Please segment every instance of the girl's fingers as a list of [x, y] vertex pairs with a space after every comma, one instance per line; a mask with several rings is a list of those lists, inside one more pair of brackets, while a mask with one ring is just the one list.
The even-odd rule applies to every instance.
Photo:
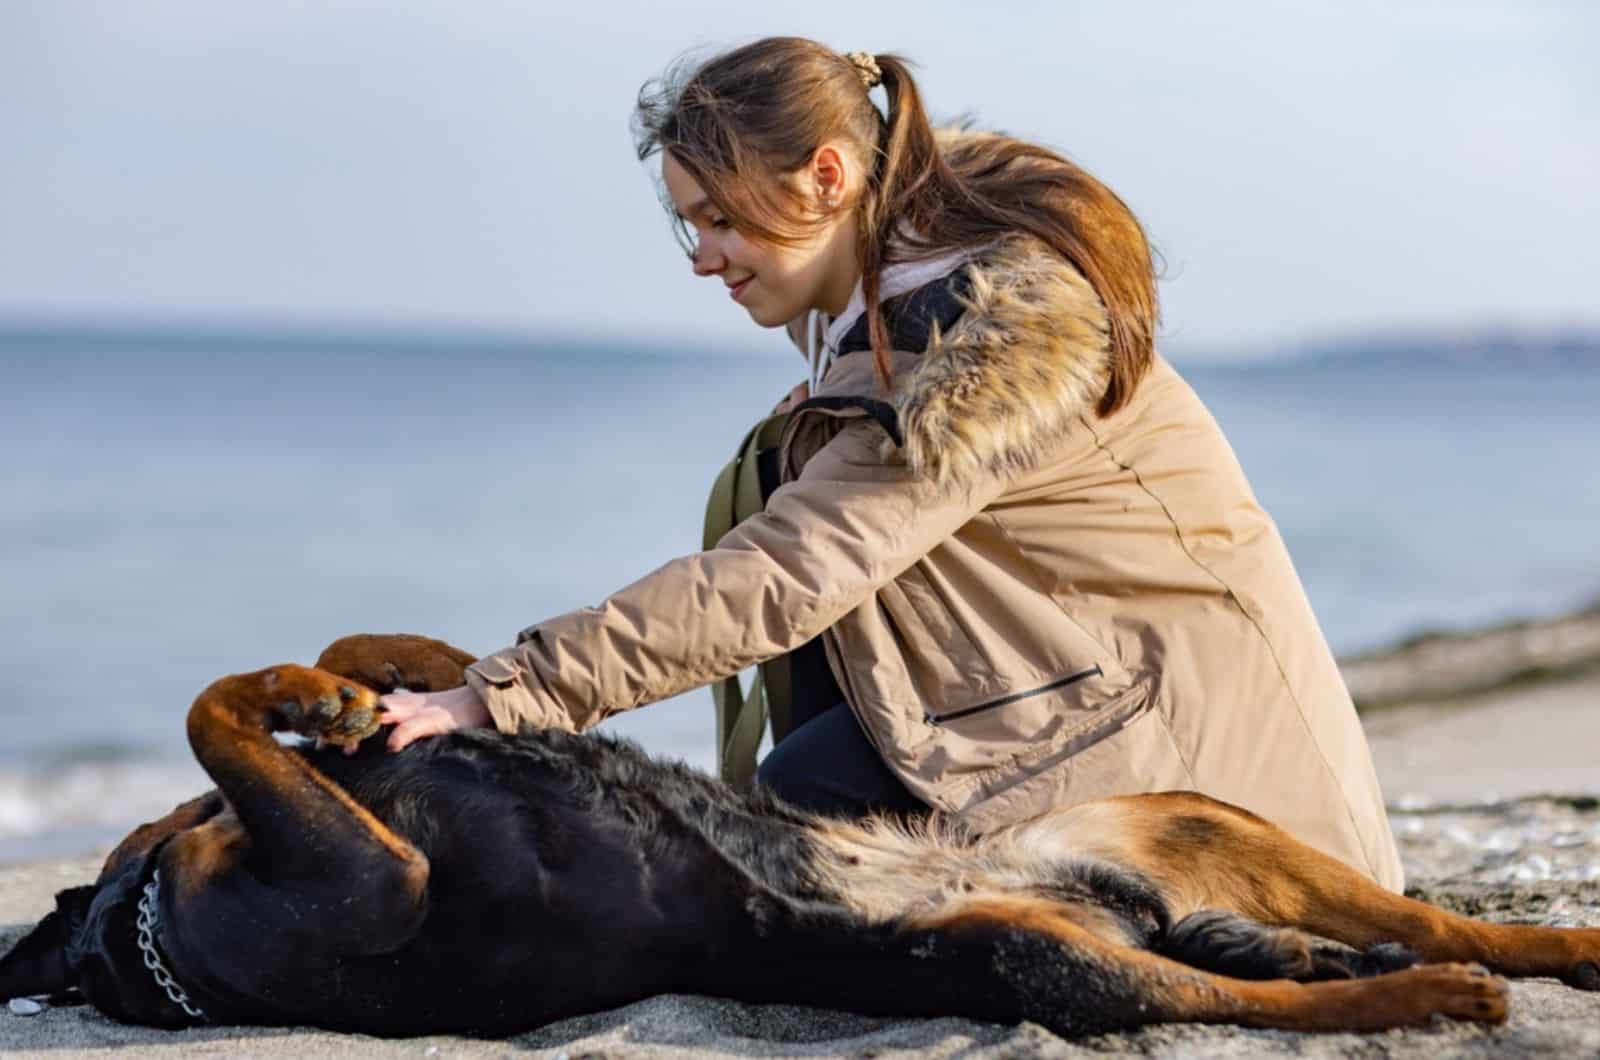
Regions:
[[491, 723], [487, 713], [471, 691], [463, 687], [436, 693], [395, 692], [380, 697], [377, 719], [380, 725], [394, 725], [387, 739], [387, 746], [392, 751], [398, 751], [419, 739], [451, 731], [462, 726], [464, 716], [468, 725]]
[[443, 733], [455, 728], [455, 719], [440, 707], [428, 708], [397, 724], [388, 737], [387, 746], [392, 751], [398, 751], [418, 739]]
[[389, 734], [385, 744], [390, 751], [398, 751], [402, 749], [415, 738], [412, 734], [415, 725], [407, 719], [396, 724]]
[[379, 709], [377, 717], [380, 724], [395, 724], [402, 723], [415, 716], [423, 707], [425, 700], [423, 694], [401, 691], [379, 696]]
[[424, 696], [419, 693], [402, 690], [378, 696], [380, 708], [397, 712], [412, 712], [423, 702]]

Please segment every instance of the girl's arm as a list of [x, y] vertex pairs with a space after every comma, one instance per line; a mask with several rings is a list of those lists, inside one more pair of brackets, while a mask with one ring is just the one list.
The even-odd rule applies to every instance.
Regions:
[[903, 463], [880, 454], [886, 435], [874, 420], [853, 421], [808, 462], [799, 480], [776, 489], [764, 510], [739, 524], [710, 550], [676, 559], [597, 605], [556, 617], [521, 632], [514, 646], [485, 657], [467, 669], [467, 682], [498, 728], [511, 733], [523, 725], [583, 730], [612, 715], [725, 677], [801, 645], [825, 630], [953, 533], [999, 495], [1005, 483], [995, 474], [943, 487], [912, 476]]

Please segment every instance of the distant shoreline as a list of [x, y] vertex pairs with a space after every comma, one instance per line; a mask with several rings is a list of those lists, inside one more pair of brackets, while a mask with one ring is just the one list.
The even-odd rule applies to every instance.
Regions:
[[1548, 619], [1511, 621], [1473, 630], [1424, 632], [1405, 637], [1392, 645], [1339, 659], [1341, 671], [1358, 709], [1366, 711], [1415, 702], [1452, 701], [1551, 678], [1600, 669], [1600, 605], [1600, 600], [1577, 611]]
[[[484, 354], [537, 354], [565, 348], [622, 347], [660, 355], [692, 351], [697, 356], [748, 355], [748, 348], [675, 342], [668, 335], [553, 331], [546, 327], [430, 320], [307, 318], [214, 314], [130, 316], [91, 313], [0, 313], [0, 353], [10, 350], [284, 351], [360, 350], [395, 353], [446, 350]], [[1401, 365], [1440, 367], [1490, 364], [1600, 367], [1600, 326], [1587, 321], [1532, 325], [1486, 321], [1469, 326], [1447, 327], [1420, 326], [1358, 331], [1312, 338], [1288, 334], [1268, 342], [1252, 341], [1248, 351], [1217, 355], [1213, 344], [1159, 343], [1181, 366], [1248, 370], [1275, 365], [1327, 365], [1349, 368]]]

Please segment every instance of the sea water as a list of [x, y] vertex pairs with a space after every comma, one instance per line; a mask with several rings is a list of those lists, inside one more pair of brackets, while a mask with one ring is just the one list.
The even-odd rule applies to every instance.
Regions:
[[[699, 545], [707, 486], [746, 428], [801, 377], [799, 362], [769, 346], [741, 358], [678, 350], [641, 351], [573, 343], [468, 351], [339, 343], [325, 349], [0, 347], [0, 862], [74, 850], [103, 841], [207, 786], [183, 744], [183, 715], [197, 692], [217, 676], [291, 660], [309, 663], [330, 640], [352, 632], [417, 632], [487, 653], [541, 618], [593, 602]], [[1479, 364], [1265, 361], [1246, 365], [1178, 364], [1221, 422], [1264, 505], [1278, 521], [1325, 630], [1338, 652], [1367, 649], [1412, 632], [1552, 614], [1600, 597], [1600, 365], [1531, 369], [1511, 358]], [[606, 723], [658, 752], [711, 766], [711, 700], [700, 690]]]

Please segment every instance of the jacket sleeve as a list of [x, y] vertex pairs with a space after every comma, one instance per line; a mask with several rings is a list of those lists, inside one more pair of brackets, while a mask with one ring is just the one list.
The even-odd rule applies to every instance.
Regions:
[[883, 457], [884, 432], [871, 418], [852, 421], [807, 462], [799, 479], [774, 491], [765, 508], [724, 535], [713, 549], [675, 559], [595, 606], [564, 614], [522, 631], [513, 646], [483, 658], [467, 669], [467, 680], [487, 706], [497, 728], [510, 733], [524, 725], [581, 731], [613, 714], [706, 684], [798, 647], [826, 629], [951, 535], [1003, 491], [998, 476], [941, 486], [913, 476], [896, 454]]

